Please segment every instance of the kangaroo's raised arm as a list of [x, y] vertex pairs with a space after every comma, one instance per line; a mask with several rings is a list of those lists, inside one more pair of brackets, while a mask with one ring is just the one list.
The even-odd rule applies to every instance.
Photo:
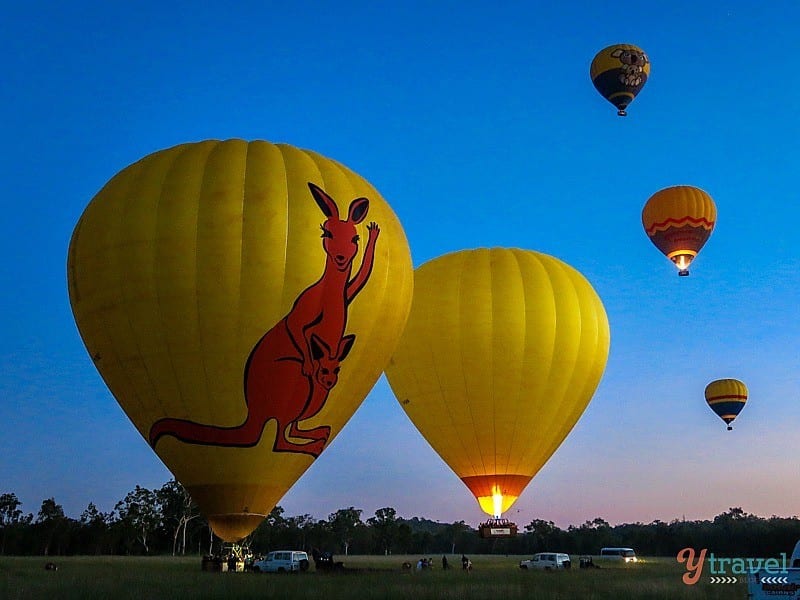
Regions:
[[368, 238], [360, 268], [353, 279], [348, 283], [346, 293], [346, 301], [348, 305], [364, 286], [370, 276], [374, 263], [374, 253], [377, 239], [380, 232], [380, 229], [376, 222], [372, 222], [367, 226], [368, 232]]

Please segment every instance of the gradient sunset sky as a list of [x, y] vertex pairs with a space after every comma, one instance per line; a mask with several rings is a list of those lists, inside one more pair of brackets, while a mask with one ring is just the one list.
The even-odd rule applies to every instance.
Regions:
[[[522, 525], [541, 517], [564, 527], [600, 516], [612, 523], [713, 517], [735, 505], [761, 516], [799, 514], [800, 469], [800, 277], [798, 177], [800, 170], [797, 57], [800, 53], [800, 4], [792, 0], [758, 4], [743, 1], [624, 3], [572, 2], [141, 2], [130, 4], [79, 1], [18, 3], [0, 9], [0, 35], [5, 65], [0, 95], [5, 143], [0, 178], [3, 211], [0, 379], [0, 493], [14, 492], [31, 513], [51, 496], [76, 518], [90, 501], [107, 512], [135, 486], [160, 487], [171, 475], [127, 419], [95, 370], [72, 319], [66, 284], [67, 247], [75, 224], [89, 201], [118, 170], [152, 152], [184, 142], [233, 138], [289, 143], [336, 159], [367, 178], [393, 207], [405, 228], [415, 266], [448, 252], [472, 247], [521, 247], [557, 256], [583, 273], [601, 296], [611, 324], [611, 349], [605, 376], [581, 420], [507, 515]], [[279, 503], [289, 515], [324, 517], [340, 508], [395, 508], [399, 516], [476, 523], [485, 518], [472, 495], [415, 430], [382, 377], [340, 435]], [[718, 226], [685, 279], [651, 243], [641, 228], [641, 208], [654, 191], [679, 183], [702, 187], [715, 199]], [[624, 118], [592, 88], [588, 66], [597, 51], [616, 42], [640, 45], [652, 60], [651, 78]], [[705, 384], [725, 376], [746, 382], [751, 398], [730, 433], [704, 402]]]

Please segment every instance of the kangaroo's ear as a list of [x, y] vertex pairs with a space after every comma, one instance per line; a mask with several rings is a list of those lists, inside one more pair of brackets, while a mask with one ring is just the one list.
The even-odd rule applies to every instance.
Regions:
[[349, 353], [354, 343], [356, 337], [355, 334], [349, 334], [351, 335], [344, 336], [340, 342], [339, 346], [339, 350], [338, 357], [339, 361], [343, 361]]
[[312, 358], [315, 360], [319, 360], [325, 356], [330, 356], [330, 348], [325, 341], [315, 334], [312, 334], [310, 341], [311, 350]]
[[339, 218], [339, 214], [338, 207], [333, 199], [329, 195], [316, 185], [308, 181], [309, 188], [317, 204], [320, 208], [325, 216], [329, 218]]
[[369, 199], [362, 197], [352, 201], [349, 208], [349, 215], [348, 220], [349, 220], [356, 224], [361, 223], [366, 217], [369, 206]]

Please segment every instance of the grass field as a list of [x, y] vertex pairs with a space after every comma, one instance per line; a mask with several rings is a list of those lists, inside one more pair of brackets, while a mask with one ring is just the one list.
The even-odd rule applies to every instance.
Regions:
[[[724, 600], [746, 600], [746, 584], [742, 577], [737, 584], [711, 584], [707, 574], [694, 586], [682, 584], [683, 567], [672, 558], [652, 558], [630, 568], [607, 566], [592, 570], [574, 569], [552, 573], [523, 571], [518, 568], [519, 556], [470, 556], [475, 568], [470, 574], [460, 569], [460, 555], [447, 557], [454, 568], [444, 571], [439, 568], [421, 572], [401, 570], [402, 561], [416, 562], [418, 556], [335, 556], [353, 572], [336, 574], [310, 572], [300, 575], [201, 572], [199, 558], [147, 557], [70, 557], [50, 559], [43, 557], [0, 557], [0, 596], [3, 600], [32, 599], [135, 599], [139, 600], [181, 598], [258, 598], [331, 600], [339, 598], [426, 599], [534, 600], [569, 599], [606, 600], [651, 599], [674, 600], [706, 598]], [[58, 567], [58, 571], [45, 571], [44, 564], [51, 559]], [[433, 556], [436, 567], [440, 567], [441, 556]]]

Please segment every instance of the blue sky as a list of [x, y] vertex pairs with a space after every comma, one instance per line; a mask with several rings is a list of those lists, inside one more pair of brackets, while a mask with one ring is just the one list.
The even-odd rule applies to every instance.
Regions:
[[[523, 524], [540, 517], [564, 526], [601, 516], [613, 523], [711, 517], [734, 505], [764, 516], [797, 514], [800, 407], [800, 257], [797, 246], [800, 117], [797, 113], [800, 4], [779, 0], [766, 7], [746, 2], [658, 2], [640, 6], [607, 3], [341, 2], [156, 3], [34, 2], [0, 8], [0, 43], [5, 65], [0, 93], [5, 147], [0, 165], [0, 201], [3, 207], [0, 318], [0, 492], [15, 492], [32, 513], [51, 495], [76, 517], [91, 500], [106, 511], [136, 485], [157, 487], [171, 477], [111, 397], [84, 350], [68, 306], [65, 266], [71, 232], [86, 204], [112, 175], [146, 154], [183, 142], [237, 137], [290, 143], [337, 159], [373, 182], [404, 224], [415, 266], [446, 252], [480, 246], [522, 247], [551, 254], [579, 269], [599, 292], [609, 316], [612, 340], [607, 371], [586, 413], [508, 515]], [[476, 523], [484, 517], [470, 493], [421, 438], [381, 379], [346, 428], [280, 503], [290, 515], [309, 513], [321, 519], [340, 508], [396, 508], [399, 515]], [[687, 277], [681, 278], [641, 231], [641, 208], [652, 193], [675, 183], [697, 185], [710, 193], [718, 205], [718, 226]], [[623, 120], [594, 90], [587, 72], [596, 51], [619, 41], [642, 46], [652, 61], [651, 78]], [[702, 391], [709, 380], [732, 376], [746, 381], [752, 397], [730, 433], [705, 404]]]

